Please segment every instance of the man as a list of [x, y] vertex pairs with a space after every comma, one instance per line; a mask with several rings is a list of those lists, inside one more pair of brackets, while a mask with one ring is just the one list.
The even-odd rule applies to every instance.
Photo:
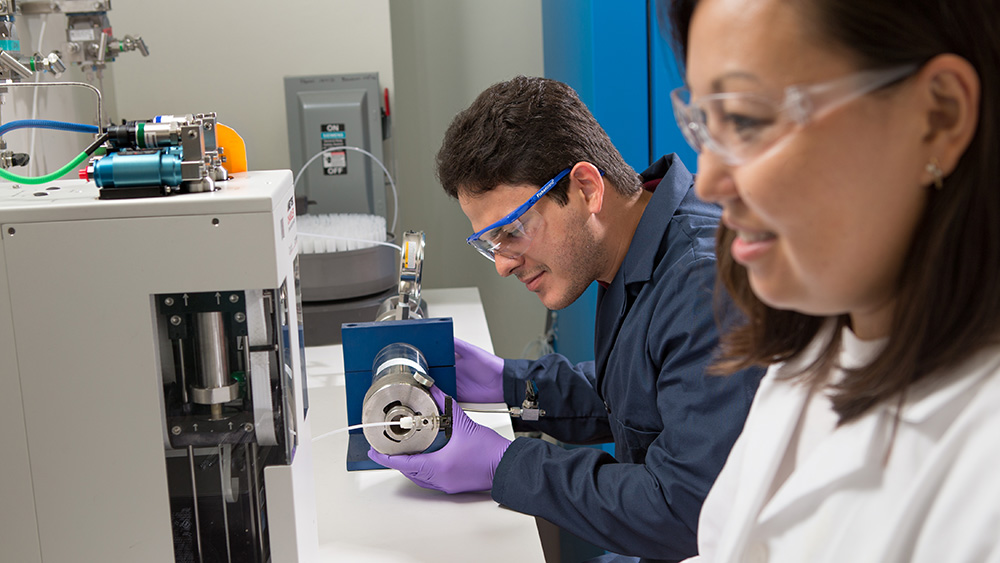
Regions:
[[754, 369], [725, 378], [705, 374], [717, 343], [713, 298], [715, 272], [714, 235], [720, 210], [694, 198], [692, 176], [675, 155], [664, 157], [639, 177], [627, 164], [574, 91], [558, 81], [519, 77], [490, 87], [452, 121], [437, 157], [437, 173], [447, 193], [456, 198], [476, 232], [468, 241], [494, 263], [500, 276], [514, 275], [550, 309], [562, 309], [576, 300], [594, 280], [599, 282], [594, 361], [575, 365], [555, 353], [536, 360], [503, 360], [456, 339], [457, 400], [522, 405], [529, 380], [537, 390], [538, 421], [515, 420], [515, 430], [539, 430], [567, 443], [615, 442], [615, 457], [591, 447], [568, 450], [541, 440], [521, 437], [511, 443], [456, 411], [451, 441], [436, 453], [389, 457], [371, 451], [372, 460], [401, 471], [422, 486], [452, 492], [490, 489], [494, 500], [515, 510], [541, 517], [614, 553], [657, 560], [678, 560], [696, 554], [696, 529], [700, 507], [741, 428], [763, 371]]

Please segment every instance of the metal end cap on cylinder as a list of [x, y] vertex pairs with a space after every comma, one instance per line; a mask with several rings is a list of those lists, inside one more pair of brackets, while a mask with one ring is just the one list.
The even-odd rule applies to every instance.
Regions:
[[[412, 454], [420, 453], [428, 449], [437, 437], [440, 427], [440, 414], [436, 404], [428, 391], [421, 386], [388, 381], [385, 385], [371, 389], [365, 399], [362, 412], [363, 423], [380, 422], [391, 422], [396, 423], [388, 426], [367, 427], [362, 430], [370, 445], [376, 450], [387, 455]], [[400, 421], [407, 417], [412, 417], [413, 425], [407, 429]]]
[[[432, 445], [440, 429], [440, 412], [429, 390], [434, 380], [429, 376], [426, 360], [417, 348], [407, 343], [394, 343], [385, 347], [376, 355], [373, 367], [373, 382], [365, 396], [362, 408], [362, 423], [391, 422], [388, 426], [365, 427], [363, 431], [370, 445], [379, 452], [389, 455], [421, 453]], [[411, 416], [415, 424], [408, 428], [399, 422]]]

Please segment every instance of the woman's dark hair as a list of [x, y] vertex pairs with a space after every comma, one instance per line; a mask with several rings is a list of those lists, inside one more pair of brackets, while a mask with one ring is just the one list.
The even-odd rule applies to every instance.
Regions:
[[[590, 162], [605, 173], [605, 178], [622, 194], [633, 194], [642, 189], [638, 174], [626, 163], [605, 132], [571, 87], [552, 79], [519, 76], [493, 85], [480, 94], [470, 107], [456, 115], [447, 130], [436, 159], [437, 177], [447, 193], [457, 198], [459, 191], [473, 195], [485, 193], [502, 184], [541, 186], [562, 170], [581, 161]], [[566, 194], [568, 181], [564, 179], [547, 193], [563, 206], [568, 200]]]
[[[1000, 35], [996, 25], [999, 6], [997, 0], [811, 0], [787, 0], [801, 11], [818, 38], [848, 49], [862, 68], [882, 68], [907, 63], [923, 64], [939, 54], [951, 53], [963, 57], [978, 71], [981, 87], [979, 117], [975, 135], [941, 190], [928, 188], [928, 200], [901, 270], [891, 330], [886, 347], [870, 365], [850, 371], [847, 378], [835, 388], [833, 403], [842, 423], [853, 420], [876, 405], [892, 399], [900, 400], [908, 387], [943, 368], [954, 366], [982, 348], [997, 342], [1000, 331], [1000, 160], [995, 152], [1000, 145], [998, 105], [1000, 101]], [[715, 366], [726, 373], [751, 365], [784, 361], [800, 355], [827, 319], [769, 307], [752, 294], [746, 270], [732, 259], [729, 248], [735, 234], [721, 225], [717, 235], [719, 278], [748, 318], [747, 323], [723, 336], [722, 360]], [[687, 48], [690, 22], [698, 0], [660, 0], [660, 15], [670, 11], [675, 51], [682, 60]], [[835, 330], [834, 337], [814, 365], [824, 369], [834, 365], [840, 330]], [[826, 371], [820, 368], [794, 376], [808, 381]], [[836, 318], [837, 329], [849, 324], [846, 315]]]

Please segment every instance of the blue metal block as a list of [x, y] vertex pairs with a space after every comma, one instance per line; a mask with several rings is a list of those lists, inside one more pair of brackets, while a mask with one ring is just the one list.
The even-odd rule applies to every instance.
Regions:
[[647, 49], [646, 6], [644, 1], [633, 0], [614, 2], [591, 0], [544, 0], [542, 4], [543, 24], [544, 71], [546, 77], [562, 81], [573, 87], [607, 133], [628, 164], [640, 172], [650, 164], [649, 130], [649, 88], [646, 53]]
[[182, 155], [180, 147], [170, 147], [165, 149], [150, 153], [112, 153], [96, 161], [93, 169], [94, 181], [98, 187], [119, 188], [142, 186], [178, 186], [182, 180], [182, 173], [181, 169]]
[[671, 153], [677, 153], [688, 169], [693, 173], [697, 173], [697, 155], [684, 138], [676, 122], [670, 100], [670, 94], [673, 89], [684, 85], [683, 71], [678, 64], [678, 59], [671, 45], [671, 33], [666, 15], [657, 13], [658, 2], [650, 2], [648, 22], [650, 45], [648, 51], [649, 82], [650, 92], [650, 157], [653, 162], [660, 156]]
[[[394, 343], [407, 343], [419, 349], [427, 362], [429, 375], [443, 392], [454, 397], [456, 389], [453, 322], [451, 318], [412, 319], [411, 320], [356, 323], [346, 323], [342, 325], [342, 336], [345, 367], [348, 425], [361, 424], [364, 398], [372, 382], [373, 363], [376, 356], [384, 347]], [[383, 468], [366, 457], [370, 447], [361, 429], [350, 430], [347, 465], [348, 471]], [[437, 441], [430, 449], [440, 447]]]
[[[367, 455], [370, 449], [370, 445], [367, 441], [363, 433], [353, 433], [353, 430], [349, 437], [347, 461], [347, 471], [353, 471], [379, 469], [386, 469], [385, 467], [371, 460]], [[440, 434], [426, 451], [435, 451], [443, 447], [447, 440], [443, 432]]]
[[[638, 171], [644, 170], [650, 163], [650, 112], [647, 56], [646, 1], [631, 0], [611, 3], [594, 0], [542, 0], [545, 76], [569, 84], [605, 130], [628, 164]], [[558, 312], [555, 318], [555, 350], [575, 362], [594, 360], [594, 320], [596, 312], [597, 286], [595, 282], [577, 301]]]
[[[669, 97], [671, 90], [683, 84], [683, 79], [670, 43], [670, 29], [664, 28], [665, 18], [657, 12], [657, 2], [649, 0], [623, 0], [616, 2], [596, 0], [542, 0], [544, 62], [545, 76], [564, 82], [574, 88], [629, 164], [639, 172], [664, 155], [676, 152], [690, 171], [696, 172], [697, 156], [684, 139], [675, 122]], [[597, 296], [595, 283], [578, 300], [558, 313], [554, 324], [556, 332], [555, 350], [576, 362], [593, 360], [594, 324]]]

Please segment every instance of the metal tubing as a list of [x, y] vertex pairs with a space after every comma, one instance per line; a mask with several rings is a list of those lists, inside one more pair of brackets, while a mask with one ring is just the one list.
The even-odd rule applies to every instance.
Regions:
[[[243, 466], [246, 473], [246, 480], [248, 491], [248, 500], [250, 515], [247, 520], [248, 530], [247, 530], [250, 535], [251, 541], [254, 545], [258, 543], [257, 517], [257, 508], [255, 504], [255, 495], [253, 489], [253, 479], [250, 474], [251, 466], [250, 451], [249, 444], [244, 443], [239, 446], [243, 450], [244, 462]], [[255, 563], [260, 560], [260, 553], [255, 550], [258, 555], [255, 559]]]
[[198, 500], [196, 480], [196, 473], [195, 468], [193, 446], [187, 446], [191, 476], [192, 497], [194, 517], [196, 543], [199, 563], [203, 563], [204, 561], [202, 550], [198, 504]]
[[261, 506], [261, 500], [259, 496], [260, 490], [260, 486], [257, 463], [259, 454], [259, 446], [255, 443], [250, 443], [247, 449], [247, 471], [249, 472], [250, 492], [250, 503], [253, 508], [253, 512], [254, 516], [253, 520], [256, 524], [256, 535], [258, 547], [258, 552], [262, 563], [265, 551], [265, 545], [263, 521], [264, 517], [260, 510]]
[[187, 379], [185, 365], [183, 339], [173, 340], [174, 346], [175, 366], [176, 372], [179, 378], [179, 386], [181, 390], [182, 399], [182, 403], [186, 404], [188, 402]]
[[105, 33], [101, 33], [98, 46], [98, 52], [97, 65], [102, 66], [105, 64], [107, 47], [108, 35]]
[[226, 459], [223, 454], [223, 449], [229, 445], [218, 445], [219, 452], [220, 484], [220, 500], [222, 504], [223, 520], [226, 542], [226, 550], [228, 563], [232, 563], [229, 522], [228, 519], [228, 513], [227, 500], [224, 493], [225, 489], [225, 480], [232, 477], [226, 473], [231, 473], [231, 457], [229, 465], [224, 462]]
[[30, 69], [25, 66], [7, 52], [0, 50], [0, 62], [4, 63], [10, 70], [24, 78], [28, 78], [32, 77], [33, 73]]
[[24, 87], [31, 86], [40, 87], [63, 86], [76, 86], [88, 88], [95, 92], [97, 99], [97, 127], [103, 127], [102, 96], [100, 90], [96, 87], [90, 84], [82, 82], [13, 82], [9, 83], [5, 83], [0, 86], [4, 88], [11, 87]]

